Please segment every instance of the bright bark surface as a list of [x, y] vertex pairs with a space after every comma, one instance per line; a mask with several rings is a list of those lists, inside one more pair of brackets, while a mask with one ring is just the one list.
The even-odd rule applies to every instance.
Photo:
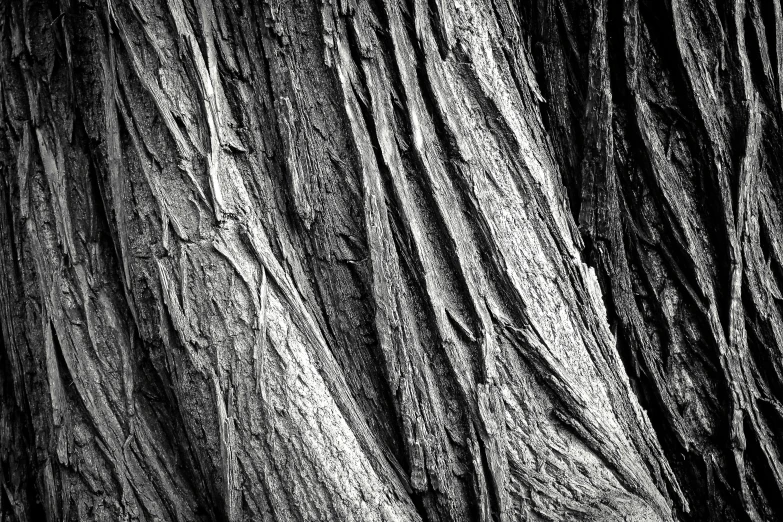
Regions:
[[783, 18], [779, 0], [104, 0], [5, 0], [0, 9], [0, 521], [117, 520], [172, 521], [314, 520], [399, 521], [773, 521], [783, 516], [783, 292]]

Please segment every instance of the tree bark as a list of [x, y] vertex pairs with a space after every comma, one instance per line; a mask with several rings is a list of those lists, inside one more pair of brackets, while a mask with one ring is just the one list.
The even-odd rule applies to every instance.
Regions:
[[324, 520], [456, 522], [466, 520], [771, 521], [783, 518], [783, 305], [783, 133], [783, 18], [779, 0], [319, 0], [47, 0], [8, 0], [0, 6], [0, 516], [2, 521], [119, 520], [165, 521]]

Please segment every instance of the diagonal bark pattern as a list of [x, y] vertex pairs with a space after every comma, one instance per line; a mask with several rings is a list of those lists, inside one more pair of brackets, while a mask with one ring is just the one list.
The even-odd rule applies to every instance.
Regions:
[[510, 521], [514, 520], [769, 521], [782, 517], [783, 339], [783, 216], [780, 212], [783, 104], [783, 19], [779, 0], [558, 0], [263, 0], [7, 0], [0, 7], [0, 520], [213, 520]]

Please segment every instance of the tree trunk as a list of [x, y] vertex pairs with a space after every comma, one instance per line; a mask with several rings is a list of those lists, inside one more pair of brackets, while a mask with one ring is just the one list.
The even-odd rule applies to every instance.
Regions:
[[286, 521], [323, 520], [456, 522], [466, 520], [769, 521], [783, 519], [783, 291], [783, 19], [779, 0], [263, 0], [6, 0], [0, 7], [0, 405], [0, 520]]

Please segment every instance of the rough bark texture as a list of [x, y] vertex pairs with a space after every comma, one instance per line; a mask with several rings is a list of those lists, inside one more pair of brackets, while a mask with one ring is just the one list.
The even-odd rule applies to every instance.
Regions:
[[0, 520], [70, 520], [219, 521], [264, 520], [450, 521], [479, 520], [773, 521], [783, 517], [783, 404], [783, 185], [783, 19], [779, 0], [101, 0], [4, 1], [0, 7]]

